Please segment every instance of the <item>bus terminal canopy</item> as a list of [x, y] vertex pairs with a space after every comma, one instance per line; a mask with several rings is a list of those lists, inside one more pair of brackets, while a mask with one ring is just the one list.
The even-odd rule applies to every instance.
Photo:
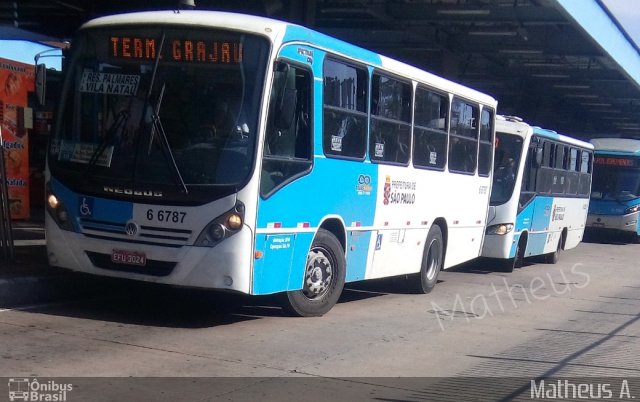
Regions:
[[[379, 0], [317, 0], [313, 1], [277, 0], [196, 0], [197, 8], [242, 12], [292, 21], [408, 63], [487, 93], [499, 100], [499, 113], [520, 116], [532, 124], [551, 128], [583, 138], [609, 136], [640, 137], [640, 51], [600, 0], [418, 0], [410, 2]], [[63, 2], [44, 2], [37, 0], [21, 0], [1, 7], [0, 25], [12, 25], [57, 38], [69, 38], [82, 23], [93, 17], [122, 12], [178, 7], [178, 0], [152, 0], [127, 4], [103, 0], [67, 0]]]

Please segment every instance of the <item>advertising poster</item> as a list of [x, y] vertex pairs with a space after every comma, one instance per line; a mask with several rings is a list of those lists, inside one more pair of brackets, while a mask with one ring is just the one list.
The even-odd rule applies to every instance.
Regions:
[[34, 66], [0, 58], [0, 125], [2, 129], [2, 133], [11, 217], [17, 220], [25, 220], [29, 218], [30, 209], [29, 198], [29, 147], [27, 131], [33, 125], [27, 105], [28, 99], [28, 92], [34, 91]]

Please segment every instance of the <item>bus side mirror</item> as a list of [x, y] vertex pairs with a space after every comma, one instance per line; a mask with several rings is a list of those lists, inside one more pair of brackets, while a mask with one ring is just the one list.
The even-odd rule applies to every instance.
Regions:
[[36, 67], [35, 85], [35, 89], [37, 100], [39, 105], [43, 106], [45, 104], [46, 90], [46, 64], [38, 64]]
[[543, 149], [538, 147], [537, 147], [535, 148], [534, 149], [535, 163], [536, 167], [540, 167], [542, 165], [543, 159]]

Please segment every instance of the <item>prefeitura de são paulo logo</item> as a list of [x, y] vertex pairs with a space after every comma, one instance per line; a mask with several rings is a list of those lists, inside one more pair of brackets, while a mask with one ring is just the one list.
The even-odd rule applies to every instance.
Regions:
[[54, 380], [49, 380], [45, 381], [34, 378], [11, 378], [8, 382], [9, 401], [67, 401], [68, 393], [73, 390], [73, 385], [69, 383], [61, 383]]

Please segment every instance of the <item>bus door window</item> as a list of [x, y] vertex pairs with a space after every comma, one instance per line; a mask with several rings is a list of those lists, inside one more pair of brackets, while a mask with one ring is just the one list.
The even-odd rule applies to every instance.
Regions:
[[278, 62], [274, 74], [265, 137], [260, 191], [263, 197], [270, 195], [273, 191], [310, 170], [312, 153], [311, 144], [311, 89], [312, 81], [311, 74], [308, 70], [283, 62]]
[[533, 199], [536, 194], [537, 179], [540, 168], [536, 161], [538, 153], [542, 146], [537, 137], [533, 136], [526, 157], [525, 165], [523, 175], [523, 179], [521, 192], [519, 200], [518, 209], [519, 212]]

